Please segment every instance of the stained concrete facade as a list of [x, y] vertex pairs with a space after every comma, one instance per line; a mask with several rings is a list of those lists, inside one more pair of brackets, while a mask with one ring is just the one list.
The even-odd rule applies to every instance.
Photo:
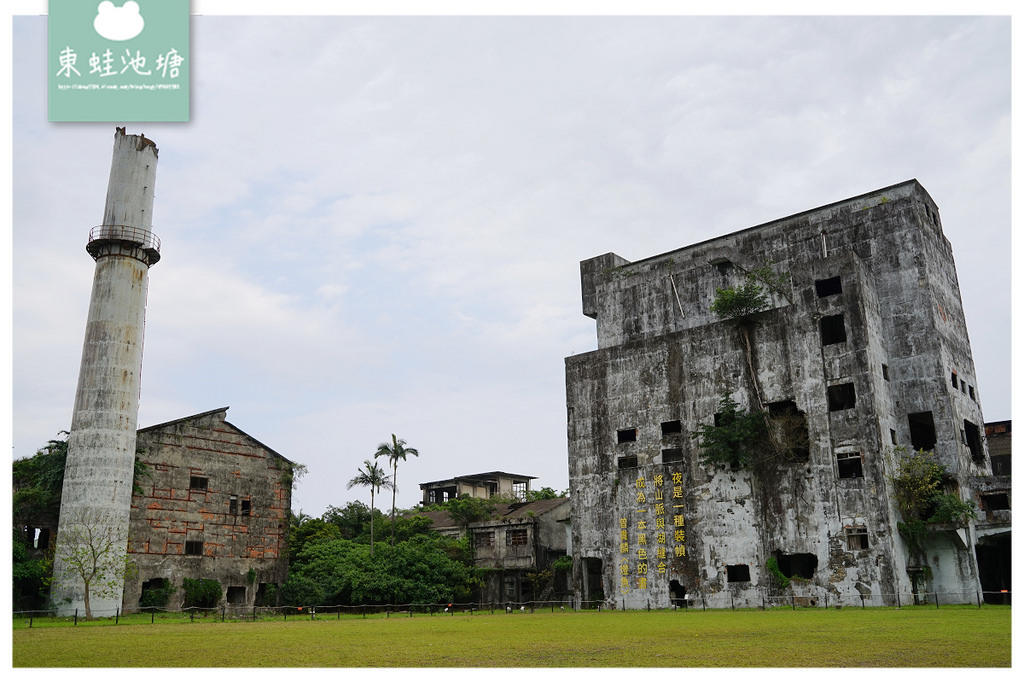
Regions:
[[[938, 208], [922, 186], [913, 180], [636, 262], [609, 253], [581, 263], [583, 313], [597, 321], [598, 350], [566, 359], [569, 461], [573, 527], [574, 584], [577, 597], [623, 608], [667, 607], [688, 597], [714, 607], [761, 604], [772, 596], [814, 604], [865, 600], [867, 604], [893, 604], [897, 593], [936, 591], [946, 600], [973, 601], [979, 588], [975, 526], [929, 530], [926, 578], [896, 528], [900, 517], [891, 495], [887, 461], [894, 446], [932, 450], [954, 479], [948, 486], [965, 500], [975, 499], [971, 478], [990, 475], [980, 399], [951, 247], [942, 232]], [[743, 406], [792, 414], [806, 437], [797, 458], [750, 469], [702, 465], [694, 430], [713, 422], [724, 394]], [[749, 322], [750, 352], [735, 320], [719, 320], [711, 310], [717, 289], [741, 285], [747, 273], [766, 264], [788, 277], [767, 308]], [[807, 577], [783, 591], [765, 564], [774, 557], [788, 576]]]
[[[126, 135], [124, 128], [117, 128], [102, 224], [91, 229], [86, 249], [96, 262], [70, 433], [54, 568], [53, 600], [60, 614], [71, 614], [85, 607], [85, 588], [74, 556], [87, 552], [98, 553], [104, 560], [90, 592], [90, 608], [94, 614], [112, 614], [120, 606], [122, 585], [114, 558], [122, 556], [126, 545], [133, 472], [149, 267], [158, 261], [160, 243], [151, 230], [158, 149], [142, 135]], [[101, 584], [110, 585], [106, 591], [95, 590]]]
[[492, 518], [469, 524], [468, 529], [460, 528], [445, 511], [424, 511], [417, 513], [429, 517], [435, 530], [445, 535], [458, 536], [467, 533], [472, 544], [475, 564], [487, 570], [479, 598], [482, 602], [499, 602], [516, 603], [534, 600], [551, 600], [564, 599], [568, 593], [567, 577], [553, 570], [542, 585], [531, 585], [531, 576], [549, 569], [555, 560], [571, 553], [570, 501], [567, 497], [525, 502], [496, 504]]
[[182, 607], [182, 579], [215, 579], [222, 585], [221, 604], [240, 608], [273, 602], [275, 591], [268, 587], [282, 584], [287, 578], [288, 561], [287, 540], [294, 463], [225, 420], [227, 408], [220, 409], [138, 430], [139, 459], [148, 466], [148, 473], [137, 482], [140, 490], [132, 497], [129, 554], [139, 574], [125, 583], [124, 610], [137, 609], [143, 588], [166, 578], [177, 590], [166, 607]]

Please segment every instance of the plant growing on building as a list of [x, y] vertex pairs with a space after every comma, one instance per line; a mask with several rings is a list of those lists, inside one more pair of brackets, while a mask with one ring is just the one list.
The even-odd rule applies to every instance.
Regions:
[[772, 574], [779, 583], [782, 589], [784, 590], [788, 588], [790, 584], [790, 578], [785, 575], [780, 569], [777, 558], [773, 557], [769, 557], [766, 561], [765, 566], [768, 571]]
[[727, 394], [721, 398], [715, 422], [711, 424], [701, 424], [697, 430], [691, 432], [691, 437], [697, 439], [701, 462], [705, 464], [717, 466], [750, 467], [754, 463], [763, 447], [766, 434], [766, 425], [764, 415], [760, 412], [750, 412], [743, 409]]
[[393, 496], [391, 517], [392, 527], [392, 534], [391, 545], [394, 546], [395, 542], [394, 532], [395, 528], [396, 497], [397, 491], [397, 464], [399, 460], [404, 461], [410, 456], [419, 456], [418, 450], [407, 446], [405, 440], [397, 438], [393, 433], [391, 443], [383, 442], [378, 445], [374, 458], [386, 457], [393, 466], [392, 485]]
[[348, 482], [347, 486], [350, 490], [354, 486], [360, 486], [369, 487], [371, 494], [370, 519], [370, 550], [372, 555], [374, 551], [374, 517], [373, 512], [375, 508], [375, 496], [382, 488], [391, 490], [395, 489], [391, 477], [387, 475], [383, 468], [369, 460], [364, 460], [364, 468], [358, 469], [358, 474]]

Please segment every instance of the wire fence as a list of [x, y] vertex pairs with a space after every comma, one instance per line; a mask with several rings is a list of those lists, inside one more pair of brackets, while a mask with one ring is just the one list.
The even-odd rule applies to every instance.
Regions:
[[[460, 615], [501, 614], [510, 615], [541, 612], [560, 613], [585, 611], [654, 610], [662, 607], [626, 607], [624, 602], [559, 600], [518, 602], [424, 603], [356, 605], [266, 606], [223, 605], [213, 608], [188, 607], [183, 609], [143, 608], [130, 612], [93, 610], [93, 620], [86, 620], [84, 610], [76, 610], [73, 614], [59, 615], [57, 610], [30, 610], [12, 612], [17, 626], [30, 628], [45, 625], [102, 625], [211, 622], [250, 622], [276, 620], [324, 620], [348, 618], [394, 618], [437, 617]], [[858, 594], [849, 596], [823, 595], [821, 599], [811, 596], [781, 595], [763, 595], [759, 601], [731, 596], [724, 606], [720, 593], [710, 601], [701, 595], [689, 594], [685, 599], [675, 599], [670, 609], [678, 611], [738, 610], [858, 608], [947, 607], [982, 607], [988, 605], [1010, 605], [1011, 592], [978, 591], [970, 597], [966, 593]]]

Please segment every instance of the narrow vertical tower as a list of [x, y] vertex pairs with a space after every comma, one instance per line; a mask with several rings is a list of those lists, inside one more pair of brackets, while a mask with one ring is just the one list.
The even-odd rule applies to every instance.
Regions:
[[88, 613], [92, 616], [112, 616], [121, 605], [133, 480], [149, 267], [159, 260], [159, 241], [152, 231], [152, 212], [158, 151], [153, 142], [140, 135], [126, 135], [124, 128], [117, 128], [102, 225], [92, 228], [86, 248], [95, 261], [95, 271], [70, 434], [54, 565], [53, 600], [61, 614]]

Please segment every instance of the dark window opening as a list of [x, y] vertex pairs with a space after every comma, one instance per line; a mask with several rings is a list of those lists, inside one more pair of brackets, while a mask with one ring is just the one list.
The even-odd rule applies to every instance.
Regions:
[[838, 474], [839, 478], [861, 478], [864, 476], [863, 469], [863, 461], [860, 453], [838, 453], [837, 458]]
[[968, 385], [968, 394], [971, 399], [972, 400], [976, 400], [974, 387], [972, 385]]
[[965, 443], [968, 447], [972, 457], [976, 462], [984, 459], [984, 451], [981, 432], [977, 425], [967, 420], [964, 420]]
[[986, 511], [1009, 510], [1010, 508], [1009, 498], [1007, 493], [992, 493], [980, 495], [982, 509]]
[[897, 436], [896, 430], [892, 429], [890, 429], [890, 435], [891, 443], [894, 445], [898, 445]]
[[845, 383], [828, 387], [828, 401], [829, 411], [835, 412], [854, 408], [856, 401], [854, 383]]
[[727, 275], [730, 270], [733, 266], [732, 262], [724, 258], [717, 258], [709, 262], [715, 267], [720, 275]]
[[966, 394], [966, 386], [967, 386], [965, 381], [961, 379], [960, 382], [960, 392]]
[[869, 549], [868, 538], [868, 534], [865, 526], [855, 526], [853, 527], [847, 527], [845, 531], [846, 533], [847, 549], [853, 551]]
[[737, 565], [727, 565], [727, 582], [750, 582], [750, 575], [749, 566], [745, 564], [741, 564]]
[[487, 532], [477, 532], [474, 536], [474, 544], [476, 548], [493, 547], [494, 545], [494, 541], [495, 535], [493, 531]]
[[822, 346], [845, 342], [847, 338], [845, 327], [843, 314], [822, 317], [820, 324]]
[[682, 448], [670, 448], [662, 450], [662, 463], [666, 464], [682, 462], [684, 458]]
[[634, 456], [623, 456], [618, 458], [618, 469], [637, 468], [637, 456], [633, 455]]
[[933, 415], [931, 411], [926, 411], [922, 412], [908, 414], [908, 420], [911, 436], [912, 446], [914, 450], [933, 450], [936, 443], [936, 435]]
[[779, 569], [782, 574], [789, 578], [797, 577], [807, 579], [812, 579], [817, 568], [818, 563], [818, 559], [816, 555], [809, 553], [798, 553], [794, 554], [777, 554], [777, 560]]
[[208, 489], [208, 478], [201, 476], [190, 476], [189, 488], [195, 490], [202, 490], [204, 491]]
[[883, 379], [887, 381], [891, 380], [890, 379], [888, 366], [886, 364], [882, 364], [882, 371]]
[[185, 555], [198, 556], [203, 555], [203, 541], [186, 541], [185, 543]]
[[661, 423], [661, 427], [662, 435], [665, 436], [673, 434], [677, 434], [682, 432], [681, 420], [673, 420], [671, 421]]
[[620, 443], [635, 442], [637, 439], [637, 429], [625, 429], [617, 431], [617, 442]]
[[990, 455], [990, 459], [993, 476], [1007, 476], [1011, 475], [1011, 454], [1002, 454], [1000, 455]]
[[226, 598], [229, 604], [245, 604], [246, 600], [246, 588], [243, 586], [228, 586]]
[[254, 603], [257, 606], [267, 606], [273, 598], [276, 597], [277, 590], [276, 584], [260, 583], [257, 588]]
[[669, 589], [671, 603], [675, 606], [686, 606], [686, 588], [676, 580], [670, 580]]
[[241, 516], [249, 516], [251, 512], [251, 499], [242, 499], [241, 502]]
[[951, 384], [953, 389], [955, 390], [959, 387], [958, 378], [956, 371], [951, 372]]
[[815, 289], [818, 297], [825, 297], [842, 293], [841, 277], [837, 276], [831, 278], [815, 281]]
[[237, 515], [238, 511], [238, 499], [236, 495], [231, 495], [229, 498], [229, 514], [233, 515]]
[[526, 546], [528, 541], [527, 531], [526, 529], [509, 529], [506, 533], [506, 546]]
[[809, 433], [806, 415], [798, 409], [795, 401], [780, 401], [768, 404], [769, 419], [774, 438], [788, 460], [804, 462], [810, 458], [810, 444]]

